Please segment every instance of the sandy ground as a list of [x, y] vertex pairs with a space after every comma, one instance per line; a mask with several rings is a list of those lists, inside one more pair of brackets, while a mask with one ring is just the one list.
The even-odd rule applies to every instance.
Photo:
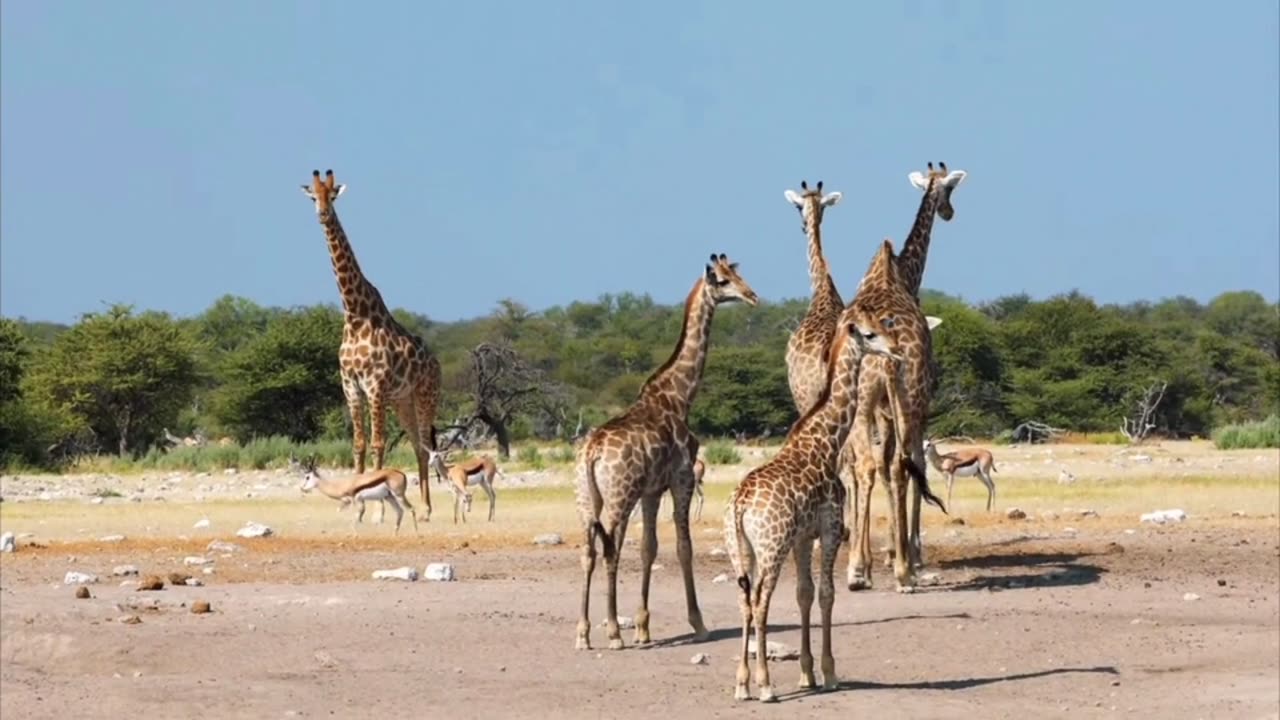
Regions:
[[[719, 514], [740, 468], [713, 468], [705, 514], [694, 530], [699, 598], [713, 638], [696, 644], [688, 634], [672, 534], [664, 512], [652, 598], [654, 646], [608, 651], [601, 626], [592, 633], [597, 651], [572, 650], [581, 580], [569, 488], [555, 480], [499, 489], [497, 520], [487, 524], [481, 497], [468, 524], [454, 526], [444, 493], [435, 492], [435, 516], [416, 537], [408, 520], [399, 538], [385, 525], [352, 526], [327, 498], [299, 498], [292, 477], [248, 478], [268, 490], [205, 490], [199, 500], [175, 490], [210, 478], [128, 478], [142, 499], [114, 498], [91, 505], [86, 478], [4, 478], [0, 528], [20, 535], [18, 552], [0, 556], [0, 717], [403, 717], [442, 712], [444, 717], [711, 717], [892, 708], [898, 717], [1045, 717], [1278, 718], [1280, 712], [1280, 455], [1273, 451], [1220, 453], [1191, 444], [1132, 451], [1116, 460], [1116, 448], [1056, 447], [998, 453], [998, 513], [980, 513], [986, 495], [972, 478], [958, 481], [953, 519], [935, 513], [926, 518], [928, 561], [939, 583], [911, 596], [894, 593], [886, 570], [877, 567], [877, 590], [854, 594], [836, 586], [834, 649], [841, 688], [828, 694], [797, 690], [798, 662], [771, 664], [782, 706], [734, 703], [732, 689], [741, 629], [734, 583], [712, 581], [730, 566], [720, 555]], [[793, 578], [788, 571], [774, 598], [770, 640], [799, 647]], [[458, 582], [374, 582], [371, 570], [446, 561], [457, 567]], [[144, 573], [190, 572], [206, 585], [141, 592], [111, 570], [132, 563]], [[619, 610], [634, 615], [639, 577], [635, 526], [623, 552]], [[1168, 506], [1186, 509], [1189, 520], [1165, 527], [1138, 523], [1138, 513]], [[62, 578], [68, 570], [96, 573], [90, 599], [76, 599]], [[249, 519], [275, 527], [273, 537], [248, 540], [232, 536]], [[563, 546], [533, 546], [534, 533], [563, 532]], [[603, 596], [598, 572], [592, 619], [602, 620]], [[1058, 486], [1059, 464], [1070, 467], [1077, 483]], [[238, 544], [233, 551], [208, 551], [214, 538]], [[196, 599], [212, 603], [210, 614], [189, 613]], [[1028, 512], [1025, 521], [1004, 516], [1014, 503]], [[206, 558], [208, 566], [186, 567], [187, 556]], [[57, 492], [62, 499], [38, 500], [40, 492]]]

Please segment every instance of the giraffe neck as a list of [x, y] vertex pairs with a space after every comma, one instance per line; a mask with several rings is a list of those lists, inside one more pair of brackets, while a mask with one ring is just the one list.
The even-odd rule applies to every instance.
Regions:
[[811, 307], [827, 299], [832, 299], [839, 305], [843, 305], [833, 281], [822, 249], [819, 210], [811, 203], [806, 209], [804, 216], [805, 228], [808, 239], [808, 255], [812, 297]]
[[850, 432], [853, 424], [857, 389], [860, 373], [861, 355], [844, 345], [853, 341], [846, 336], [832, 350], [832, 360], [828, 367], [830, 382], [813, 409], [797, 423], [795, 432], [809, 436], [822, 455], [834, 463]]
[[659, 401], [683, 418], [687, 417], [702, 378], [707, 352], [711, 324], [716, 304], [707, 291], [704, 279], [699, 278], [690, 292], [685, 303], [684, 318], [680, 336], [673, 354], [646, 382], [640, 392], [640, 401], [645, 402]]
[[905, 287], [914, 296], [918, 295], [920, 289], [937, 208], [940, 190], [937, 178], [931, 178], [920, 204], [916, 218], [899, 256], [898, 263]]
[[345, 313], [349, 315], [371, 315], [379, 313], [387, 314], [380, 295], [362, 273], [344, 230], [334, 210], [330, 208], [319, 216], [326, 238]]

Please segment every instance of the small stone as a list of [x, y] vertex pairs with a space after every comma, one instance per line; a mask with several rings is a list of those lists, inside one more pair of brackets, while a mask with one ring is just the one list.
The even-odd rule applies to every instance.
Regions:
[[1025, 519], [1027, 516], [1025, 512], [1017, 507], [1007, 509], [1006, 516], [1007, 518], [1013, 520], [1018, 520]]
[[185, 585], [187, 581], [192, 577], [189, 574], [177, 572], [170, 572], [167, 577], [169, 582], [171, 585], [180, 586]]
[[133, 625], [140, 624], [142, 621], [140, 617], [136, 615], [128, 615], [122, 616], [119, 620], [122, 624]]
[[243, 550], [241, 546], [236, 544], [220, 540], [212, 540], [206, 547], [206, 551], [212, 553], [234, 553]]
[[206, 529], [210, 527], [210, 520], [206, 517], [198, 521], [193, 525], [193, 529]]
[[933, 572], [928, 572], [919, 576], [918, 581], [919, 585], [927, 587], [928, 586], [933, 586], [938, 585], [941, 581], [941, 577], [939, 573]]
[[213, 560], [202, 556], [188, 556], [184, 558], [183, 564], [186, 566], [201, 566], [213, 563]]
[[102, 497], [94, 497], [89, 500], [90, 504], [97, 505], [103, 504], [104, 500]]
[[191, 614], [206, 614], [211, 612], [211, 607], [209, 602], [204, 600], [195, 600], [191, 606]]
[[727, 557], [727, 550], [721, 547], [717, 547], [712, 549], [709, 553], [710, 557]]
[[99, 538], [99, 542], [122, 542], [127, 538], [122, 534], [111, 534]]
[[538, 535], [533, 538], [533, 544], [544, 546], [554, 546], [563, 544], [563, 537], [558, 533], [548, 533]]
[[[617, 619], [619, 629], [629, 629], [634, 627], [634, 619], [630, 617], [619, 615]], [[607, 627], [607, 618], [600, 622], [600, 627]]]
[[715, 584], [726, 583], [729, 579], [726, 573], [721, 573], [714, 577], [712, 581]]
[[0, 552], [13, 553], [16, 549], [16, 539], [14, 533], [7, 531], [0, 535]]
[[96, 575], [89, 573], [74, 571], [68, 571], [64, 577], [64, 585], [88, 584], [97, 583], [98, 579]]
[[80, 599], [88, 599], [91, 597], [89, 589], [85, 586], [81, 585], [76, 588], [75, 593], [75, 598]]
[[208, 575], [213, 575], [215, 572], [215, 568], [211, 567], [204, 567], [202, 570], [203, 574]]
[[273, 535], [274, 531], [269, 527], [260, 523], [252, 522], [248, 522], [245, 526], [236, 531], [236, 536], [244, 538], [254, 538], [267, 537]]
[[456, 573], [453, 565], [446, 563], [431, 563], [426, 566], [423, 575], [426, 580], [433, 581], [447, 582], [456, 580]]
[[1200, 599], [1200, 596], [1197, 594], [1192, 592], [1188, 592], [1183, 595], [1183, 601], [1196, 601]]
[[396, 580], [412, 582], [417, 581], [419, 576], [416, 568], [405, 566], [396, 569], [380, 570], [373, 571], [372, 575], [372, 579], [379, 580]]
[[203, 581], [197, 578], [186, 578], [184, 585], [190, 587], [199, 587], [204, 585]]
[[664, 566], [659, 563], [655, 563], [651, 565], [651, 570], [662, 570]]
[[1095, 510], [1089, 509], [1085, 509], [1080, 511], [1080, 518], [1098, 518], [1099, 514]]
[[1180, 509], [1171, 509], [1167, 510], [1158, 510], [1150, 513], [1146, 513], [1140, 516], [1140, 522], [1157, 524], [1176, 523], [1184, 521], [1187, 517], [1186, 512]]
[[1216, 582], [1219, 587], [1224, 587], [1227, 585], [1227, 581], [1224, 579], [1218, 579]]
[[138, 590], [147, 591], [157, 591], [163, 589], [164, 585], [164, 581], [159, 576], [151, 575], [153, 576], [148, 576], [141, 580], [138, 585]]
[[956, 525], [960, 525], [962, 526], [966, 524], [966, 521], [962, 518], [957, 517], [949, 520], [947, 524]]
[[698, 653], [693, 655], [690, 661], [691, 664], [696, 665], [705, 665], [709, 663], [709, 657], [704, 653]]
[[113, 567], [112, 575], [117, 577], [134, 576], [139, 575], [139, 569], [133, 565], [121, 565]]

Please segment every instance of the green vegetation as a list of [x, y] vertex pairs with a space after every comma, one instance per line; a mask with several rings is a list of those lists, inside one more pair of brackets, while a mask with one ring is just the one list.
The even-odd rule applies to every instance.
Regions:
[[714, 465], [731, 465], [739, 463], [742, 460], [740, 454], [734, 446], [727, 442], [712, 442], [706, 446], [704, 458], [707, 463]]
[[1226, 425], [1213, 432], [1213, 440], [1218, 449], [1237, 449], [1280, 448], [1280, 415], [1271, 415], [1266, 420]]
[[[118, 306], [84, 316], [72, 326], [0, 318], [0, 464], [7, 468], [59, 468], [71, 463], [114, 468], [198, 469], [284, 467], [291, 453], [314, 454], [327, 465], [351, 466], [351, 435], [336, 364], [342, 319], [337, 307], [265, 308], [243, 298], [225, 297], [196, 317], [180, 318]], [[1213, 435], [1221, 447], [1275, 446], [1275, 420], [1248, 422], [1280, 414], [1280, 307], [1254, 292], [1229, 292], [1204, 305], [1187, 298], [1104, 307], [1075, 292], [1038, 301], [1020, 294], [977, 306], [928, 290], [922, 297], [924, 311], [945, 321], [933, 334], [938, 378], [929, 431], [936, 436], [1006, 437], [1017, 424], [1032, 420], [1069, 431], [1076, 441], [1122, 443], [1121, 420], [1134, 417], [1147, 389], [1159, 384], [1167, 388], [1150, 419], [1154, 434], [1180, 437]], [[680, 307], [655, 304], [649, 297], [626, 293], [534, 312], [507, 298], [487, 317], [444, 324], [398, 309], [398, 322], [423, 338], [442, 361], [445, 389], [437, 426], [467, 419], [472, 434], [506, 437], [519, 465], [571, 464], [576, 425], [590, 429], [630, 403], [647, 375], [669, 355], [680, 328]], [[724, 308], [717, 316], [704, 382], [691, 413], [691, 427], [704, 439], [710, 463], [736, 462], [732, 447], [713, 438], [783, 436], [794, 417], [783, 358], [789, 330], [805, 312], [807, 299]], [[412, 468], [412, 450], [403, 442], [391, 449], [390, 463]], [[202, 447], [173, 446], [169, 436], [203, 438]], [[388, 413], [389, 439], [399, 434], [395, 413]]]

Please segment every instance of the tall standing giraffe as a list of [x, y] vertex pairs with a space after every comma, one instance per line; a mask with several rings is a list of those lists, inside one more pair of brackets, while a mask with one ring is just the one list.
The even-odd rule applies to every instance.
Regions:
[[[929, 492], [922, 459], [915, 458], [917, 446], [923, 454], [923, 435], [932, 381], [930, 321], [923, 315], [915, 294], [908, 292], [890, 241], [885, 240], [864, 277], [850, 311], [860, 306], [877, 308], [883, 315], [881, 332], [891, 336], [896, 358], [870, 355], [862, 359], [854, 426], [842, 452], [842, 475], [852, 475], [852, 547], [849, 557], [848, 587], [851, 591], [870, 587], [870, 496], [878, 475], [888, 491], [895, 576], [899, 591], [910, 592], [915, 583], [909, 548], [908, 493], [917, 493], [942, 508], [942, 503]], [[908, 476], [906, 462], [895, 462], [893, 458], [909, 458], [921, 474]], [[872, 438], [873, 426], [880, 438], [878, 449]]]
[[758, 297], [723, 253], [712, 257], [686, 298], [681, 334], [671, 357], [648, 378], [630, 408], [590, 432], [578, 451], [576, 469], [576, 502], [585, 533], [581, 559], [584, 578], [576, 648], [590, 649], [590, 587], [595, 564], [597, 539], [602, 547], [607, 575], [607, 611], [606, 632], [611, 650], [624, 647], [617, 619], [617, 581], [618, 559], [632, 509], [638, 501], [642, 503], [644, 534], [641, 550], [641, 602], [635, 618], [635, 643], [650, 642], [648, 601], [651, 569], [657, 550], [656, 521], [662, 492], [671, 491], [678, 555], [683, 576], [689, 622], [700, 641], [708, 636], [697, 602], [693, 576], [689, 510], [695, 482], [693, 471], [699, 443], [687, 426], [687, 417], [703, 375], [713, 315], [718, 304], [739, 301], [755, 306]]
[[353, 426], [353, 454], [357, 475], [365, 471], [366, 445], [364, 414], [366, 398], [369, 409], [375, 471], [382, 469], [385, 449], [385, 413], [388, 402], [394, 408], [402, 426], [412, 439], [418, 466], [418, 475], [427, 521], [432, 511], [428, 484], [429, 461], [428, 452], [435, 449], [434, 422], [441, 391], [441, 365], [422, 340], [409, 332], [392, 316], [376, 287], [363, 275], [334, 207], [334, 202], [345, 190], [345, 185], [335, 183], [333, 171], [327, 170], [323, 179], [315, 169], [311, 184], [302, 186], [303, 193], [313, 200], [319, 220], [324, 230], [344, 310], [344, 326], [339, 362], [343, 390]]
[[929, 161], [926, 174], [916, 171], [909, 173], [908, 178], [913, 185], [924, 192], [912, 227], [905, 241], [897, 262], [904, 285], [910, 294], [918, 296], [922, 282], [935, 215], [948, 222], [954, 217], [954, 209], [951, 203], [952, 192], [968, 175], [962, 170], [948, 171], [946, 164], [940, 162], [937, 169]]
[[724, 514], [724, 539], [741, 591], [739, 602], [744, 627], [734, 698], [749, 699], [749, 637], [753, 625], [757, 635], [756, 679], [762, 702], [776, 700], [769, 675], [767, 657], [767, 625], [771, 598], [788, 552], [794, 555], [797, 578], [796, 597], [801, 617], [800, 688], [815, 688], [810, 635], [810, 617], [815, 591], [810, 567], [814, 539], [818, 539], [821, 553], [819, 599], [822, 622], [822, 688], [834, 689], [837, 685], [831, 646], [831, 618], [834, 595], [833, 573], [839, 546], [843, 539], [846, 492], [837, 474], [837, 460], [851, 427], [859, 377], [859, 362], [865, 352], [894, 353], [890, 335], [878, 331], [886, 315], [868, 303], [851, 307], [837, 322], [837, 332], [830, 348], [827, 373], [829, 383], [812, 409], [793, 425], [780, 452], [763, 465], [751, 471], [737, 487]]
[[838, 204], [843, 193], [833, 192], [824, 195], [821, 181], [812, 189], [802, 180], [800, 193], [787, 189], [783, 196], [799, 210], [808, 240], [808, 258], [812, 297], [806, 315], [789, 339], [785, 356], [790, 389], [799, 414], [804, 415], [814, 406], [827, 387], [828, 353], [844, 304], [832, 278], [822, 249], [821, 224], [825, 208]]

